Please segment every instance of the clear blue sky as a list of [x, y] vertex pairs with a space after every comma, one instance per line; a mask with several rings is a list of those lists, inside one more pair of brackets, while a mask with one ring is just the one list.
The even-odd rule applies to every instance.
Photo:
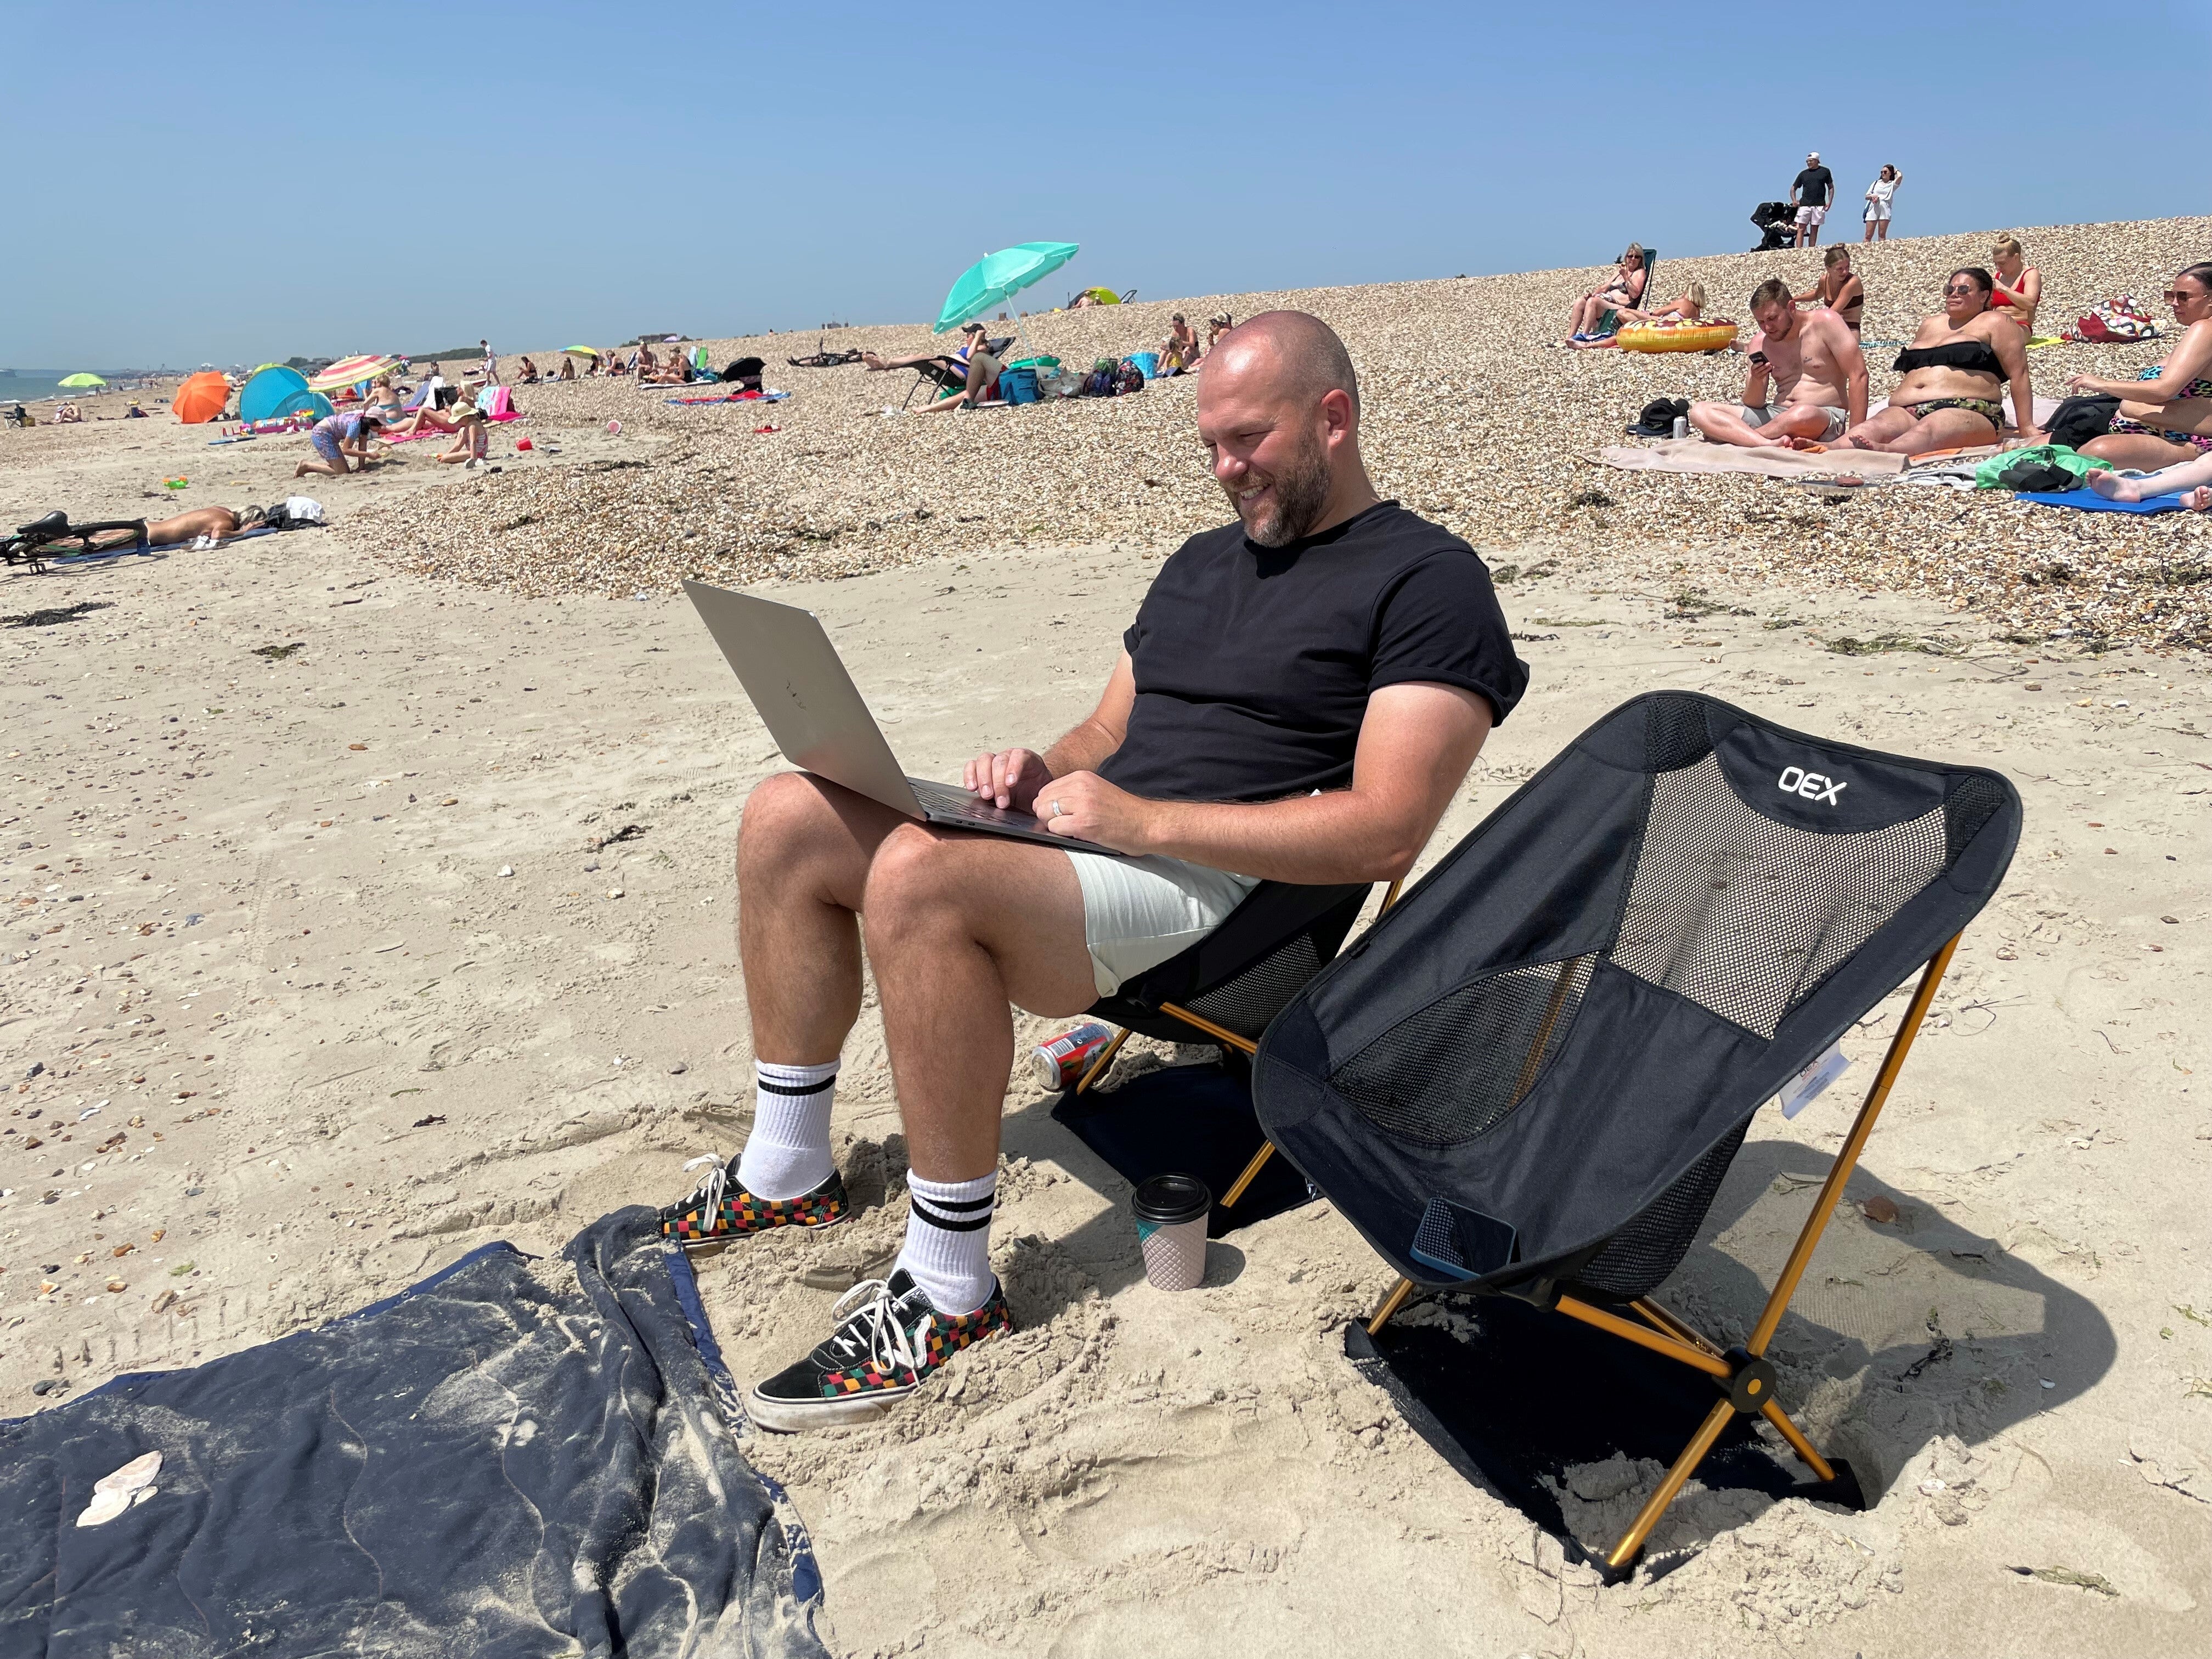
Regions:
[[[704, 334], [932, 318], [953, 276], [986, 250], [1030, 239], [1079, 241], [1079, 260], [1047, 283], [1047, 304], [1085, 282], [1169, 296], [1595, 264], [1633, 236], [1673, 254], [1743, 250], [1756, 202], [1783, 196], [1809, 146], [1836, 171], [1849, 237], [1862, 190], [1883, 161], [1900, 165], [1899, 234], [2206, 213], [2212, 177], [2190, 157], [2212, 78], [2212, 5], [2154, 0], [2106, 26], [2076, 3], [1644, 6], [1107, 3], [972, 11], [920, 5], [476, 3], [190, 4], [9, 0], [0, 9], [9, 156], [0, 204], [0, 363], [66, 369], [442, 347], [489, 335], [504, 350], [669, 329]], [[2124, 44], [2069, 62], [2106, 26]]]

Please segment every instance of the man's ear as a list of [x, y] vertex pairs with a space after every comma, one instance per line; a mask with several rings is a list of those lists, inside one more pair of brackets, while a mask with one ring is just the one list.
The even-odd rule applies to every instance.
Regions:
[[1325, 425], [1325, 436], [1331, 440], [1352, 435], [1356, 425], [1356, 412], [1351, 395], [1340, 388], [1334, 388], [1324, 394], [1321, 405]]

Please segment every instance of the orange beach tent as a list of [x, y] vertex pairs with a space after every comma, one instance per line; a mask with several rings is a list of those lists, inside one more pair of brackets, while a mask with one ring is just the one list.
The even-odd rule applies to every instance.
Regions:
[[206, 423], [219, 417], [228, 403], [231, 390], [224, 375], [217, 372], [205, 371], [191, 375], [179, 387], [170, 401], [173, 410], [182, 422], [189, 424]]

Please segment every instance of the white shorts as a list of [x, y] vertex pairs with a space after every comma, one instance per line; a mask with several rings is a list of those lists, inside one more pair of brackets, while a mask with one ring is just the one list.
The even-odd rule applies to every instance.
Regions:
[[1823, 223], [1828, 210], [1826, 204], [1820, 205], [1801, 205], [1796, 210], [1796, 223], [1801, 226], [1809, 225], [1816, 228]]
[[1878, 202], [1871, 202], [1868, 204], [1863, 217], [1867, 222], [1878, 222], [1889, 221], [1892, 216], [1892, 210], [1889, 204]]
[[1257, 884], [1259, 880], [1158, 855], [1122, 860], [1069, 850], [1084, 897], [1086, 944], [1093, 963], [1095, 984], [1101, 997], [1113, 996], [1125, 981], [1180, 953], [1218, 927]]

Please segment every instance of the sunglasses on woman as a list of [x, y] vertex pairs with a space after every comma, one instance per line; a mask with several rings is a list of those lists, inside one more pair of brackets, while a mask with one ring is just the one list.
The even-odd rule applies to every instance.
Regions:
[[2179, 305], [2191, 302], [2203, 296], [2177, 289], [2165, 291], [2163, 298], [2169, 305]]

